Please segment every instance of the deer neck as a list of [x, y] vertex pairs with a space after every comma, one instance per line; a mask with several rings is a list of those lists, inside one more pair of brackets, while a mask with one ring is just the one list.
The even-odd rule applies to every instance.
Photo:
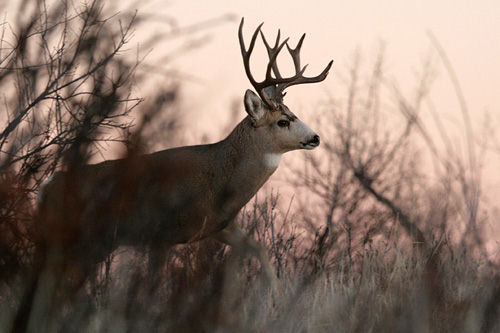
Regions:
[[225, 179], [223, 186], [231, 189], [240, 204], [245, 204], [260, 188], [268, 179], [277, 168], [281, 159], [281, 155], [268, 151], [264, 141], [259, 136], [259, 134], [253, 126], [248, 116], [238, 124], [227, 138], [220, 142], [221, 159], [227, 171], [228, 178]]
[[253, 127], [248, 117], [239, 123], [227, 138], [216, 144], [219, 164], [218, 168], [223, 175], [217, 183], [217, 187], [220, 192], [220, 198], [223, 198], [221, 209], [222, 220], [227, 221], [231, 220], [238, 212], [255, 194], [262, 186], [277, 168], [281, 157], [280, 154], [269, 154], [271, 153], [262, 149], [263, 142], [259, 139], [258, 134]]
[[271, 151], [269, 146], [260, 136], [256, 130], [252, 125], [250, 118], [248, 116], [240, 122], [226, 139], [227, 143], [231, 146], [232, 156], [232, 163], [235, 169], [239, 168], [246, 169], [248, 177], [264, 177], [266, 180], [277, 168], [281, 160], [282, 153]]

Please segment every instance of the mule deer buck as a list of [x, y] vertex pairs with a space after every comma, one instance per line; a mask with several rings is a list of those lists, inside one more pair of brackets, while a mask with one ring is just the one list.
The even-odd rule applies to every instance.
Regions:
[[[119, 246], [130, 246], [148, 249], [153, 257], [151, 261], [160, 260], [167, 247], [181, 243], [188, 243], [211, 237], [256, 256], [267, 279], [272, 283], [277, 282], [264, 248], [244, 234], [233, 222], [240, 209], [251, 199], [278, 167], [283, 153], [298, 149], [313, 149], [320, 144], [320, 137], [295, 116], [283, 102], [284, 90], [293, 85], [319, 82], [325, 79], [333, 61], [316, 77], [304, 77], [306, 66], [301, 67], [300, 51], [305, 35], [301, 37], [295, 49], [290, 47], [287, 39], [281, 42], [279, 31], [274, 46], [270, 46], [261, 31], [261, 23], [253, 34], [248, 49], [244, 45], [242, 18], [238, 34], [245, 71], [257, 94], [250, 90], [245, 93], [244, 104], [247, 115], [224, 140], [213, 144], [180, 147], [91, 165], [85, 165], [75, 170], [56, 173], [44, 186], [39, 196], [38, 243], [40, 248], [61, 253], [62, 259], [80, 261], [83, 271], [89, 271]], [[269, 58], [264, 81], [258, 82], [250, 72], [250, 58], [259, 32], [265, 45]], [[295, 75], [284, 78], [278, 69], [277, 57], [285, 45], [288, 50], [295, 66]]]

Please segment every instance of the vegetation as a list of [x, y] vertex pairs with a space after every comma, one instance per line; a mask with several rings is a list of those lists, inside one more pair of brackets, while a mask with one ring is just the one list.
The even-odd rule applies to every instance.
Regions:
[[[115, 251], [83, 285], [65, 283], [75, 278], [73, 267], [65, 267], [58, 276], [35, 267], [34, 237], [37, 232], [35, 198], [42, 183], [57, 169], [76, 169], [112, 142], [125, 146], [128, 154], [138, 154], [157, 130], [166, 128], [175, 132], [176, 83], [144, 99], [134, 95], [133, 86], [145, 81], [137, 55], [124, 49], [135, 26], [146, 19], [135, 14], [107, 15], [97, 0], [86, 3], [63, 1], [48, 5], [42, 0], [20, 1], [15, 24], [5, 22], [0, 40], [0, 83], [3, 105], [0, 117], [0, 331], [134, 331], [423, 332], [494, 332], [500, 330], [500, 269], [484, 249], [483, 223], [492, 222], [482, 209], [480, 155], [464, 102], [460, 105], [466, 127], [464, 148], [452, 143], [451, 135], [435, 110], [430, 109], [437, 132], [431, 136], [422, 118], [433, 77], [433, 60], [424, 64], [413, 96], [407, 97], [384, 76], [383, 50], [379, 53], [368, 76], [361, 71], [359, 56], [355, 58], [345, 81], [346, 92], [333, 91], [334, 98], [323, 105], [315, 128], [327, 138], [316, 152], [302, 156], [301, 162], [289, 166], [289, 181], [297, 192], [295, 209], [278, 194], [260, 195], [241, 211], [238, 222], [253, 237], [267, 246], [283, 291], [271, 291], [262, 280], [258, 263], [212, 240], [170, 248], [165, 265], [152, 273], [147, 265], [147, 253], [124, 248]], [[34, 274], [39, 274], [27, 318], [24, 301]], [[434, 40], [439, 56], [453, 77], [445, 55]], [[151, 111], [167, 112], [167, 118]]]

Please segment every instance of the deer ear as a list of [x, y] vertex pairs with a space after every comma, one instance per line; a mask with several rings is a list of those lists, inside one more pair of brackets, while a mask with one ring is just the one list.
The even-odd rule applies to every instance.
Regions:
[[255, 127], [263, 117], [265, 112], [264, 106], [262, 101], [259, 96], [252, 91], [248, 89], [245, 94], [244, 101], [245, 109], [251, 118]]

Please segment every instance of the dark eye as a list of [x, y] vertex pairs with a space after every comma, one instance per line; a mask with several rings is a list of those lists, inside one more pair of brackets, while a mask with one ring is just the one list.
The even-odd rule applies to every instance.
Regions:
[[279, 120], [277, 123], [278, 126], [281, 127], [289, 127], [290, 123], [288, 120]]

